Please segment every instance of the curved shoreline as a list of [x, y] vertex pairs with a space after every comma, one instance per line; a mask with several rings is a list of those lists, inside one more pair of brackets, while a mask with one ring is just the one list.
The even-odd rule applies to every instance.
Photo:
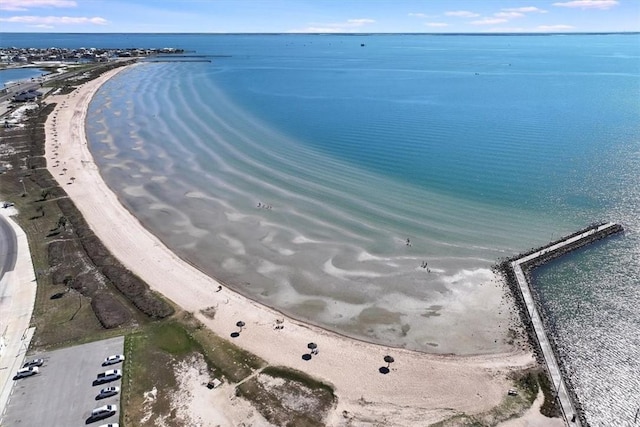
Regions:
[[[216, 334], [224, 337], [234, 330], [237, 320], [244, 320], [246, 327], [235, 343], [271, 363], [299, 369], [332, 384], [339, 399], [337, 414], [343, 410], [368, 412], [367, 406], [357, 402], [363, 399], [369, 403], [393, 411], [411, 411], [425, 422], [435, 422], [459, 413], [471, 414], [489, 410], [501, 402], [510, 384], [505, 374], [534, 364], [532, 353], [517, 352], [476, 356], [439, 356], [383, 346], [353, 339], [295, 320], [226, 288], [216, 292], [220, 284], [171, 252], [161, 241], [145, 229], [141, 224], [119, 201], [103, 180], [87, 146], [84, 126], [89, 103], [101, 85], [123, 69], [115, 69], [81, 86], [69, 95], [53, 95], [46, 101], [58, 103], [46, 123], [46, 157], [49, 170], [75, 203], [87, 222], [109, 250], [127, 267], [156, 290], [184, 309], [191, 312]], [[321, 354], [308, 363], [300, 358], [310, 340], [318, 343]], [[391, 375], [380, 375], [378, 371], [385, 354], [392, 354], [396, 360]], [[50, 167], [56, 158], [67, 168], [66, 174], [60, 175]], [[205, 317], [199, 311], [209, 307], [216, 307], [215, 320]], [[284, 318], [284, 330], [273, 330], [276, 321]], [[70, 185], [68, 177], [75, 177]]]

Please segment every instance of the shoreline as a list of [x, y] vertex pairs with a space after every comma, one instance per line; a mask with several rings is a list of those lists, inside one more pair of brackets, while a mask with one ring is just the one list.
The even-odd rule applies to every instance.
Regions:
[[[108, 72], [78, 88], [70, 94], [49, 96], [46, 101], [58, 104], [45, 123], [47, 168], [71, 198], [95, 233], [116, 258], [148, 284], [183, 309], [191, 312], [214, 333], [226, 338], [236, 329], [235, 323], [241, 319], [246, 325], [240, 337], [233, 339], [234, 343], [274, 365], [282, 365], [303, 371], [333, 385], [338, 399], [337, 415], [343, 411], [366, 414], [379, 411], [389, 413], [401, 410], [421, 417], [422, 422], [436, 422], [460, 413], [472, 414], [486, 411], [500, 404], [509, 387], [507, 373], [533, 366], [536, 362], [532, 353], [515, 350], [509, 353], [468, 356], [435, 355], [374, 344], [344, 336], [288, 317], [227, 288], [173, 253], [157, 238], [145, 229], [141, 224], [119, 201], [103, 180], [88, 148], [84, 127], [89, 103], [101, 85], [126, 67]], [[310, 361], [300, 359], [310, 340], [317, 343], [321, 354]], [[378, 371], [386, 354], [392, 354], [396, 361], [390, 375], [381, 375]], [[216, 307], [215, 319], [206, 318], [200, 311], [210, 307]], [[64, 173], [53, 165], [56, 159], [68, 170]], [[284, 317], [283, 329], [275, 330], [274, 325]]]

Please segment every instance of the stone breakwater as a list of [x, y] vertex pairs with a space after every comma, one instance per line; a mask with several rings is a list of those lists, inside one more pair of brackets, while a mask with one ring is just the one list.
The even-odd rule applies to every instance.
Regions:
[[515, 298], [520, 316], [526, 329], [529, 341], [539, 361], [545, 364], [554, 388], [553, 392], [559, 401], [560, 407], [570, 425], [579, 425], [588, 426], [583, 414], [579, 400], [576, 395], [571, 380], [562, 362], [563, 358], [555, 339], [556, 335], [540, 304], [539, 297], [535, 291], [530, 285], [532, 270], [554, 259], [606, 237], [623, 232], [623, 228], [620, 224], [608, 223], [595, 223], [570, 235], [561, 238], [542, 247], [533, 249], [500, 262], [495, 268], [505, 277], [506, 282]]

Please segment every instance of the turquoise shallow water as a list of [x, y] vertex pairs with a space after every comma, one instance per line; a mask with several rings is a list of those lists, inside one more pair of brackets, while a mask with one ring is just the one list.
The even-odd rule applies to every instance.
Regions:
[[111, 46], [179, 47], [214, 56], [211, 63], [147, 63], [129, 69], [107, 83], [92, 102], [87, 124], [91, 147], [107, 181], [142, 222], [182, 256], [243, 293], [293, 315], [355, 337], [433, 352], [483, 353], [508, 349], [506, 331], [514, 321], [500, 284], [489, 270], [496, 260], [542, 244], [600, 219], [623, 223], [626, 234], [547, 266], [536, 273], [536, 286], [590, 424], [595, 426], [630, 425], [640, 396], [639, 292], [640, 226], [640, 35], [526, 36], [318, 36], [96, 35], [78, 42], [72, 35], [54, 35], [47, 43]]

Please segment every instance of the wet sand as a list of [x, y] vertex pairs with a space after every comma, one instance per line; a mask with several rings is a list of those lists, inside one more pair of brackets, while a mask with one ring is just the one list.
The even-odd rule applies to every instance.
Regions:
[[[416, 420], [425, 425], [460, 413], [473, 414], [489, 410], [501, 402], [510, 386], [507, 377], [509, 373], [535, 364], [532, 353], [514, 349], [512, 353], [464, 357], [432, 355], [357, 341], [287, 317], [234, 292], [179, 258], [144, 228], [136, 218], [122, 206], [117, 197], [105, 184], [88, 150], [84, 127], [88, 107], [92, 97], [102, 84], [119, 71], [113, 70], [90, 82], [86, 83], [69, 95], [54, 95], [46, 101], [58, 104], [46, 123], [46, 157], [49, 170], [72, 199], [96, 234], [119, 260], [156, 290], [184, 309], [191, 312], [215, 333], [227, 338], [237, 329], [236, 322], [242, 320], [246, 325], [237, 338], [230, 340], [274, 365], [283, 365], [304, 371], [334, 386], [339, 402], [330, 423], [336, 426], [344, 412], [366, 418], [394, 414], [394, 425], [415, 425]], [[306, 362], [301, 356], [308, 352], [307, 342], [318, 343], [319, 354]], [[380, 374], [379, 368], [387, 364], [382, 360], [387, 353], [396, 359], [387, 375]], [[215, 307], [215, 319], [211, 320], [199, 312], [209, 307]]]

